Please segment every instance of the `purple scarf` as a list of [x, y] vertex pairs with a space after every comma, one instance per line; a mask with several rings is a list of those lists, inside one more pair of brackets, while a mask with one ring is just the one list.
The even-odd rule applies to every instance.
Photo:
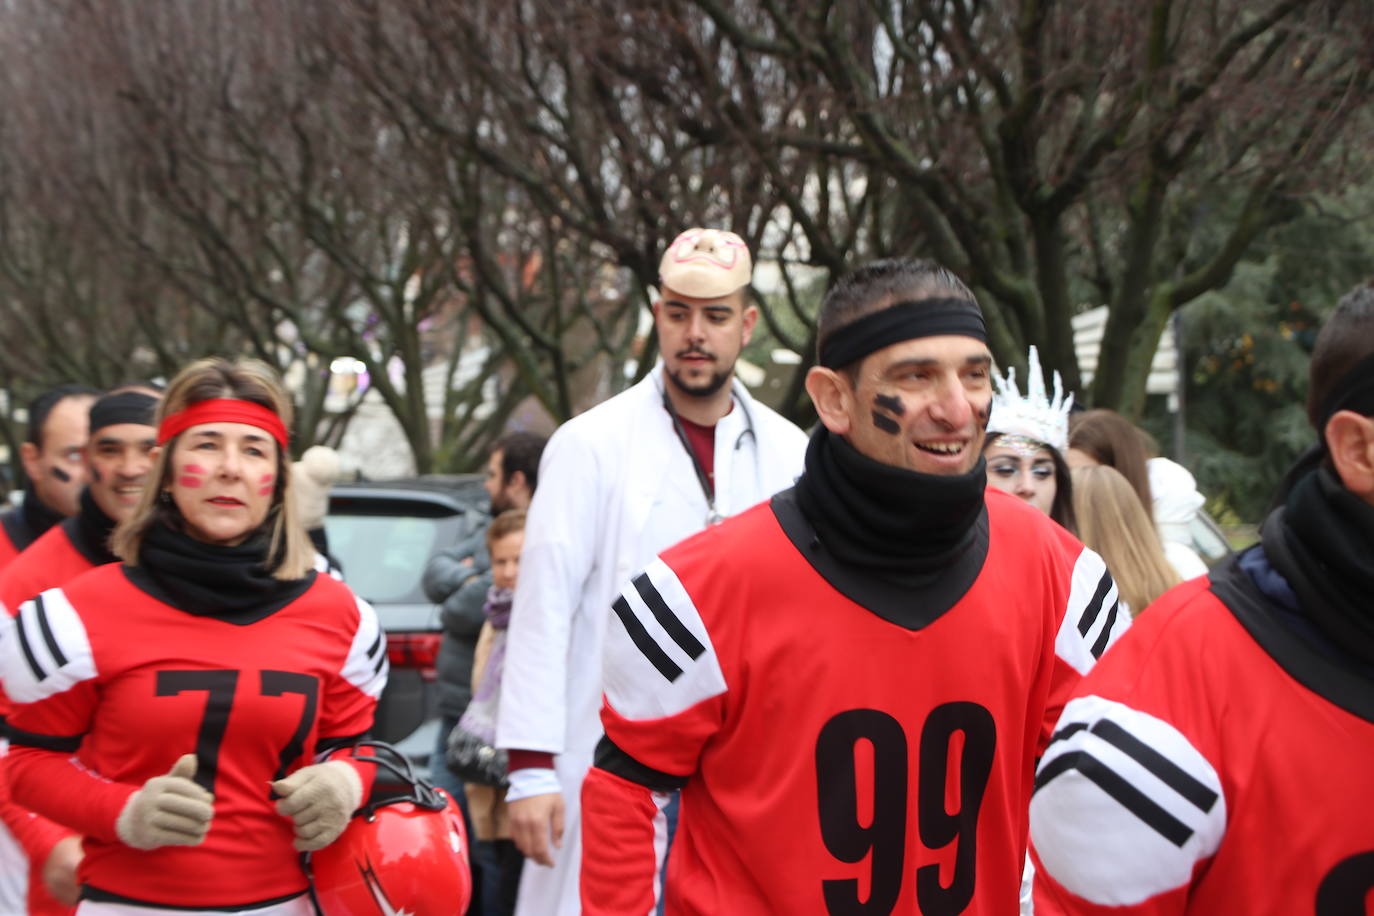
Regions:
[[498, 706], [508, 626], [511, 614], [513, 590], [492, 585], [489, 590], [482, 612], [497, 632], [493, 641], [484, 672], [467, 710], [459, 721], [463, 726], [489, 743], [493, 743], [496, 714]]

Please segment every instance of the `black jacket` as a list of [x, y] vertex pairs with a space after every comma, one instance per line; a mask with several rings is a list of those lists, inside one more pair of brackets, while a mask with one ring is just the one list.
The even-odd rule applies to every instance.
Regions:
[[440, 605], [443, 635], [436, 666], [440, 715], [456, 720], [464, 712], [472, 696], [471, 685], [474, 652], [485, 617], [482, 610], [492, 579], [486, 541], [488, 521], [453, 547], [435, 554], [427, 563], [422, 582], [427, 598]]

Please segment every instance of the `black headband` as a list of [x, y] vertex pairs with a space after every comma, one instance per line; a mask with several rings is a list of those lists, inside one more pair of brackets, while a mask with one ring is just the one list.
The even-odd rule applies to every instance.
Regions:
[[104, 396], [94, 403], [89, 412], [89, 426], [91, 434], [102, 428], [119, 424], [133, 424], [154, 426], [154, 414], [158, 399], [145, 393], [134, 391], [125, 391]]
[[976, 303], [969, 299], [949, 297], [900, 301], [886, 308], [869, 314], [838, 329], [828, 336], [820, 348], [818, 365], [839, 370], [886, 346], [910, 339], [943, 335], [967, 336], [986, 343], [987, 337], [983, 318]]
[[1374, 352], [1361, 360], [1344, 375], [1330, 393], [1324, 403], [1317, 424], [1317, 429], [1320, 434], [1325, 428], [1327, 421], [1339, 410], [1350, 410], [1365, 416], [1374, 416]]

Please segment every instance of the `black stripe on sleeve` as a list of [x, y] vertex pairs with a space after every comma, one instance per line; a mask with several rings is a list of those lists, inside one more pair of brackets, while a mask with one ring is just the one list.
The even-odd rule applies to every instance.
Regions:
[[21, 648], [27, 663], [37, 682], [42, 682], [49, 675], [39, 664], [33, 652], [24, 624], [26, 615], [21, 613], [15, 623], [20, 642]]
[[1053, 734], [1047, 746], [1052, 745], [1058, 741], [1067, 739], [1080, 731], [1084, 730], [1088, 727], [1086, 723], [1078, 722], [1066, 726], [1060, 729]]
[[58, 668], [65, 666], [68, 660], [60, 648], [51, 629], [46, 612], [46, 608], [42, 596], [40, 595], [34, 598], [34, 602], [41, 631], [46, 644]]
[[1095, 659], [1099, 659], [1107, 647], [1114, 626], [1119, 612], [1119, 602], [1113, 602], [1105, 624], [1090, 650]]
[[6, 734], [12, 744], [46, 750], [71, 753], [79, 749], [83, 735], [69, 736], [56, 736], [22, 731], [10, 725], [6, 726]]
[[666, 632], [691, 659], [695, 660], [705, 653], [705, 648], [669, 608], [647, 575], [642, 573], [633, 580], [634, 586], [656, 619]]
[[1114, 722], [1103, 719], [1094, 724], [1090, 731], [1127, 754], [1184, 798], [1203, 812], [1209, 812], [1218, 800], [1217, 794], [1166, 757], [1131, 734]]
[[1088, 603], [1084, 612], [1078, 623], [1078, 629], [1081, 636], [1086, 637], [1102, 608], [1103, 602], [1113, 583], [1109, 572], [1105, 570], [1093, 596]]
[[658, 645], [633, 613], [622, 595], [613, 602], [613, 609], [623, 624], [631, 640], [657, 670], [670, 682], [675, 681], [682, 674], [682, 670]]
[[372, 645], [366, 650], [366, 654], [369, 659], [375, 659], [382, 644], [383, 635], [379, 628], [379, 631]]
[[1035, 781], [1034, 791], [1038, 791], [1067, 770], [1076, 769], [1139, 819], [1175, 845], [1181, 847], [1192, 836], [1194, 831], [1152, 800], [1105, 764], [1085, 751], [1073, 751], [1061, 755], [1042, 768]]
[[656, 792], [667, 792], [681, 789], [687, 782], [686, 778], [677, 776], [651, 768], [637, 761], [617, 745], [607, 736], [603, 735], [597, 746], [594, 759], [594, 765], [599, 768]]

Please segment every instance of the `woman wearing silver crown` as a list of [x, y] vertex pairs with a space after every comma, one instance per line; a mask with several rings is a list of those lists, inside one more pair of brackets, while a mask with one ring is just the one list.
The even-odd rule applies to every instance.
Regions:
[[984, 450], [989, 485], [1013, 494], [1039, 509], [1065, 528], [1076, 533], [1071, 477], [1063, 455], [1068, 442], [1068, 415], [1073, 395], [1065, 396], [1059, 372], [1053, 374], [1053, 398], [1048, 397], [1036, 347], [1029, 347], [1027, 392], [1022, 396], [1015, 382], [1015, 368], [1009, 368], [1004, 377], [994, 373], [995, 390]]

